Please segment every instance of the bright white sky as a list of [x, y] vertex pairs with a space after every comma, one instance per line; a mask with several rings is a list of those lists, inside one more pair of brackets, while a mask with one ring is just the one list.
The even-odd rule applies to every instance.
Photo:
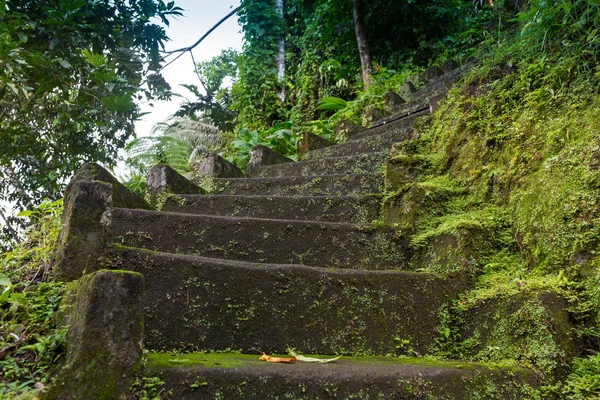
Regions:
[[[175, 0], [176, 5], [184, 9], [184, 16], [177, 19], [171, 19], [170, 26], [166, 28], [167, 35], [171, 40], [165, 44], [166, 50], [173, 50], [192, 45], [223, 17], [240, 5], [240, 0]], [[223, 49], [230, 48], [241, 49], [242, 41], [241, 29], [236, 14], [222, 24], [198, 45], [193, 51], [196, 62], [208, 60], [219, 54]], [[175, 92], [192, 99], [194, 95], [179, 85], [184, 84], [195, 84], [200, 86], [196, 76], [190, 55], [186, 54], [163, 70], [163, 75]], [[164, 121], [177, 110], [183, 99], [175, 97], [169, 102], [155, 102], [153, 108], [146, 104], [142, 106], [142, 111], [151, 112], [136, 124], [136, 136], [147, 136], [154, 124]], [[171, 60], [173, 56], [167, 59]]]

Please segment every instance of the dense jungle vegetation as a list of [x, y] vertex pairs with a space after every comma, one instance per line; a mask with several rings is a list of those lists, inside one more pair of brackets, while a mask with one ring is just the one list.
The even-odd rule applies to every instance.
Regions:
[[[567, 297], [574, 328], [581, 343], [580, 356], [566, 366], [541, 321], [538, 308], [502, 323], [523, 325], [531, 339], [526, 348], [516, 348], [499, 332], [494, 344], [470, 359], [524, 365], [545, 374], [548, 384], [539, 390], [531, 389], [524, 397], [581, 399], [600, 398], [600, 357], [598, 339], [600, 300], [600, 81], [599, 56], [600, 0], [473, 1], [469, 0], [371, 0], [361, 2], [372, 62], [371, 82], [365, 90], [350, 0], [288, 0], [280, 10], [272, 0], [244, 0], [239, 14], [245, 41], [241, 53], [226, 49], [218, 58], [197, 65], [202, 83], [189, 82], [194, 99], [182, 105], [175, 118], [158, 127], [155, 137], [133, 139], [133, 121], [140, 115], [134, 99], [169, 97], [168, 84], [160, 78], [161, 46], [167, 38], [157, 20], [167, 23], [167, 18], [181, 12], [176, 4], [159, 1], [103, 2], [40, 1], [20, 2], [1, 0], [0, 9], [0, 199], [15, 201], [26, 211], [18, 218], [32, 224], [20, 245], [10, 241], [19, 225], [2, 209], [5, 252], [0, 258], [0, 396], [31, 396], [47, 382], [51, 365], [60, 358], [65, 333], [52, 322], [65, 286], [47, 280], [59, 234], [60, 198], [65, 181], [84, 161], [95, 160], [114, 166], [118, 150], [127, 146], [132, 188], [143, 188], [143, 176], [152, 163], [165, 162], [184, 173], [193, 173], [192, 163], [208, 151], [218, 152], [244, 169], [253, 145], [264, 144], [292, 158], [296, 157], [296, 140], [307, 130], [334, 141], [346, 140], [333, 129], [341, 121], [365, 124], [374, 110], [382, 110], [385, 92], [400, 90], [407, 77], [452, 58], [470, 65], [467, 73], [433, 115], [419, 122], [419, 139], [406, 144], [394, 156], [425, 160], [417, 185], [386, 194], [390, 197], [422, 192], [425, 209], [400, 227], [414, 248], [430, 251], [430, 238], [444, 232], [457, 238], [467, 256], [441, 263], [434, 260], [423, 268], [433, 271], [466, 270], [477, 277], [476, 288], [440, 312], [443, 324], [435, 357], [461, 358], [472, 343], [462, 340], [458, 328], [461, 318], [487, 299], [502, 299], [517, 293], [548, 291]], [[277, 77], [282, 38], [285, 46], [285, 76]]]

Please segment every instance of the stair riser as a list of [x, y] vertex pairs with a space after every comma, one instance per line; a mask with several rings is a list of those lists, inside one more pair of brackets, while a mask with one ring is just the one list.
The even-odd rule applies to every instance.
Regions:
[[160, 376], [165, 383], [165, 393], [169, 393], [170, 399], [186, 400], [217, 399], [237, 400], [246, 399], [286, 399], [303, 400], [326, 399], [361, 399], [366, 400], [385, 399], [414, 400], [433, 399], [442, 400], [507, 399], [522, 399], [527, 387], [540, 387], [533, 372], [514, 372], [510, 369], [500, 368], [475, 370], [467, 368], [450, 370], [436, 369], [432, 371], [424, 371], [418, 366], [403, 374], [394, 374], [394, 368], [389, 374], [367, 373], [360, 374], [354, 371], [341, 371], [336, 364], [314, 366], [314, 371], [297, 373], [305, 368], [298, 363], [294, 365], [285, 365], [279, 364], [241, 368], [177, 368], [153, 369], [149, 372], [154, 376]]
[[337, 195], [357, 195], [378, 194], [383, 192], [383, 177], [379, 175], [340, 175], [337, 176], [299, 177], [277, 178], [271, 179], [267, 178], [257, 179], [235, 179], [231, 180], [221, 179], [217, 180], [218, 189], [221, 194], [236, 195], [268, 195], [291, 196], [297, 195], [302, 196]]
[[394, 143], [406, 140], [412, 138], [412, 131], [408, 128], [403, 130], [387, 132], [379, 135], [373, 136], [359, 140], [348, 141], [342, 144], [323, 148], [307, 152], [305, 158], [311, 160], [316, 159], [320, 159], [324, 157], [342, 157], [379, 151], [389, 152]]
[[368, 130], [356, 135], [346, 142], [341, 144], [327, 147], [306, 152], [305, 159], [309, 160], [320, 159], [326, 157], [341, 157], [374, 152], [387, 152], [391, 148], [393, 144], [413, 138], [412, 126], [414, 123], [415, 118], [428, 114], [428, 112], [423, 112], [414, 117], [407, 117], [390, 123], [383, 126]]
[[179, 254], [188, 254], [216, 258], [256, 262], [289, 264], [295, 263], [321, 267], [381, 270], [407, 268], [408, 246], [391, 229], [362, 229], [352, 225], [282, 220], [259, 220], [215, 217], [133, 210], [115, 209], [113, 217], [114, 241], [123, 245]]
[[258, 175], [264, 177], [304, 176], [324, 175], [331, 174], [370, 174], [377, 173], [383, 169], [382, 167], [388, 158], [388, 152], [380, 153], [365, 154], [352, 157], [332, 159], [330, 158], [294, 163], [271, 165], [262, 167]]
[[380, 212], [380, 196], [350, 197], [290, 197], [234, 196], [191, 196], [183, 195], [169, 201], [164, 205], [163, 210], [184, 213], [236, 217], [246, 217], [280, 219], [354, 223], [368, 223], [379, 218]]
[[331, 354], [339, 353], [361, 355], [408, 354], [410, 349], [424, 354], [435, 340], [439, 326], [437, 313], [440, 306], [453, 298], [467, 286], [458, 279], [450, 283], [433, 275], [402, 272], [333, 271], [302, 266], [267, 265], [269, 266], [219, 264], [215, 261], [125, 249], [121, 257], [122, 267], [142, 273], [145, 277], [146, 286], [145, 347], [153, 351], [164, 350], [217, 350], [232, 349], [253, 352], [257, 349], [272, 353], [285, 354], [289, 346], [306, 353]]
[[384, 125], [366, 130], [355, 135], [350, 138], [349, 141], [353, 141], [365, 138], [370, 137], [384, 133], [393, 132], [400, 132], [411, 129], [416, 119], [425, 115], [429, 115], [429, 108], [427, 110], [415, 113]]

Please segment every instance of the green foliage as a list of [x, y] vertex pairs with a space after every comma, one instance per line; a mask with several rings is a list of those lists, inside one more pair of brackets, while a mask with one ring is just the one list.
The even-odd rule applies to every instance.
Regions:
[[160, 400], [161, 398], [162, 386], [164, 386], [164, 382], [160, 378], [156, 377], [142, 377], [136, 379], [131, 389], [132, 393], [135, 394], [136, 398], [140, 400]]
[[0, 397], [36, 392], [36, 384], [49, 384], [49, 373], [61, 356], [66, 336], [66, 329], [57, 326], [55, 316], [66, 287], [64, 283], [55, 283], [43, 282], [47, 273], [52, 267], [55, 260], [54, 250], [58, 242], [61, 223], [62, 199], [54, 202], [44, 201], [37, 208], [20, 213], [22, 217], [28, 217], [33, 224], [26, 233], [26, 239], [10, 252], [0, 255], [0, 371]]
[[274, 122], [282, 120], [284, 114], [281, 102], [277, 95], [282, 88], [282, 83], [278, 82], [276, 61], [278, 52], [278, 43], [283, 34], [283, 24], [277, 12], [273, 1], [265, 0], [242, 0], [243, 8], [239, 15], [239, 20], [244, 36], [244, 44], [243, 51], [237, 61], [239, 72], [238, 79], [232, 87], [232, 109], [238, 113], [238, 122], [252, 130], [267, 130]]
[[198, 77], [205, 92], [203, 94], [196, 85], [183, 85], [197, 97], [194, 101], [187, 101], [182, 104], [179, 109], [173, 116], [178, 117], [199, 118], [205, 120], [218, 128], [222, 131], [233, 131], [233, 121], [236, 114], [231, 108], [232, 99], [231, 96], [231, 89], [227, 84], [235, 82], [238, 72], [238, 64], [239, 54], [233, 49], [222, 50], [220, 55], [214, 57], [210, 60], [198, 63], [197, 68]]
[[345, 100], [335, 97], [323, 97], [319, 102], [315, 110], [338, 110], [346, 108], [348, 104]]
[[[67, 178], [85, 161], [98, 161], [112, 166], [119, 150], [134, 133], [133, 123], [141, 115], [135, 101], [139, 98], [168, 98], [168, 86], [159, 73], [162, 58], [159, 51], [167, 39], [163, 27], [151, 21], [157, 18], [167, 25], [169, 17], [180, 15], [181, 8], [161, 0], [99, 1], [34, 0], [26, 1], [0, 0], [0, 126], [0, 200], [14, 202], [18, 209], [25, 209], [44, 198], [58, 198]], [[6, 218], [3, 235], [14, 236], [16, 218]]]
[[572, 371], [567, 378], [563, 388], [563, 398], [571, 400], [580, 400], [600, 397], [600, 353], [586, 358], [578, 358], [574, 360]]
[[345, 102], [345, 107], [340, 107], [329, 119], [329, 123], [332, 125], [339, 121], [347, 121], [359, 125], [364, 125], [363, 114], [367, 108], [384, 109], [384, 95], [389, 91], [399, 92], [406, 79], [417, 71], [409, 66], [400, 71], [395, 70], [382, 67], [377, 67], [371, 77], [372, 82], [367, 91], [358, 91], [355, 99]]
[[289, 158], [296, 159], [297, 155], [296, 144], [299, 138], [299, 131], [293, 127], [292, 122], [284, 122], [278, 124], [267, 130], [261, 132], [244, 128], [239, 129], [234, 140], [230, 144], [226, 150], [225, 155], [229, 161], [235, 164], [241, 169], [245, 169], [250, 159], [251, 151], [254, 146], [259, 145], [264, 145], [272, 149]]
[[31, 226], [25, 232], [26, 239], [11, 251], [0, 255], [0, 262], [1, 272], [12, 279], [25, 280], [37, 280], [45, 278], [56, 260], [54, 250], [59, 243], [61, 222], [61, 216], [63, 209], [63, 199], [54, 201], [44, 200], [41, 204], [34, 208], [20, 212], [19, 217], [28, 218]]
[[[598, 288], [599, 254], [599, 151], [597, 115], [600, 111], [597, 26], [599, 6], [591, 1], [545, 2], [532, 1], [514, 20], [503, 20], [501, 29], [489, 32], [490, 36], [477, 51], [482, 56], [428, 122], [419, 125], [418, 156], [436, 155], [435, 176], [420, 177], [418, 184], [443, 176], [460, 183], [465, 193], [447, 200], [435, 210], [443, 214], [421, 218], [410, 238], [412, 246], [422, 250], [440, 236], [460, 237], [462, 232], [476, 231], [490, 247], [476, 246], [457, 248], [467, 262], [475, 261], [476, 287], [441, 312], [440, 353], [446, 356], [498, 361], [510, 360], [534, 367], [550, 375], [565, 366], [560, 338], [553, 336], [554, 329], [566, 329], [535, 296], [540, 293], [548, 293], [569, 299], [578, 334], [591, 342], [597, 339], [600, 297]], [[530, 392], [532, 399], [551, 394], [560, 398], [591, 398], [597, 395], [597, 358], [575, 360], [568, 381]], [[476, 335], [463, 339], [457, 327], [464, 326], [463, 318], [492, 310], [494, 317], [493, 328], [484, 348], [478, 348], [480, 337]], [[523, 299], [517, 313], [512, 314], [498, 305], [515, 299]], [[440, 250], [446, 243], [441, 241], [435, 245]], [[520, 339], [513, 343], [510, 334]]]
[[169, 165], [177, 171], [181, 173], [185, 173], [190, 171], [189, 160], [191, 149], [189, 144], [184, 140], [171, 136], [163, 135], [165, 136], [150, 136], [137, 138], [130, 142], [126, 147], [127, 157], [126, 162], [129, 166], [131, 175], [127, 184], [131, 189], [138, 191], [135, 187], [145, 188], [145, 178], [150, 168], [155, 165], [160, 163]]

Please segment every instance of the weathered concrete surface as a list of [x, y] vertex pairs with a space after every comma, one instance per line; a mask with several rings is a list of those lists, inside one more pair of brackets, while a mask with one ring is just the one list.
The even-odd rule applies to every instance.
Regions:
[[390, 91], [390, 92], [385, 93], [384, 98], [384, 102], [386, 106], [386, 107], [390, 107], [406, 103], [406, 100], [403, 98], [398, 94]]
[[245, 261], [273, 263], [297, 263], [321, 267], [380, 270], [385, 269], [408, 269], [407, 261], [410, 255], [406, 239], [398, 236], [396, 230], [383, 226], [360, 225], [325, 222], [222, 217], [115, 208], [113, 217], [114, 241], [120, 244], [166, 252]]
[[425, 81], [429, 82], [435, 79], [439, 78], [444, 75], [444, 71], [440, 68], [437, 66], [433, 66], [425, 70], [421, 75], [421, 76]]
[[522, 388], [527, 385], [536, 386], [538, 377], [531, 371], [520, 368], [497, 367], [465, 362], [444, 362], [412, 358], [406, 359], [375, 357], [360, 358], [344, 357], [332, 364], [314, 364], [298, 362], [294, 364], [273, 364], [258, 360], [258, 355], [226, 354], [195, 354], [176, 356], [164, 354], [149, 354], [148, 374], [159, 375], [164, 381], [164, 393], [170, 392], [172, 399], [277, 399], [287, 398], [300, 400], [327, 399], [391, 399], [414, 400], [432, 399], [441, 400], [516, 399], [524, 398]]
[[350, 138], [359, 133], [363, 131], [367, 130], [367, 128], [363, 126], [357, 125], [351, 122], [344, 120], [340, 120], [334, 125], [334, 129], [335, 137], [340, 137], [344, 136]]
[[63, 226], [61, 234], [59, 259], [52, 272], [53, 279], [68, 281], [80, 278], [84, 274], [100, 270], [105, 260], [105, 252], [112, 239], [112, 213], [114, 185], [99, 181], [77, 180], [70, 183], [65, 199], [62, 220]]
[[122, 247], [117, 267], [130, 268], [146, 276], [146, 347], [153, 350], [242, 349], [250, 353], [255, 348], [271, 352], [285, 352], [288, 345], [306, 352], [325, 354], [339, 353], [368, 355], [403, 354], [414, 355], [413, 350], [423, 354], [434, 344], [439, 327], [437, 313], [440, 306], [468, 287], [468, 281], [459, 276], [447, 277], [431, 274], [400, 271], [367, 271], [326, 269], [297, 265], [263, 264], [161, 253]]
[[391, 122], [389, 131], [381, 130], [376, 134], [369, 136], [324, 148], [312, 150], [306, 154], [305, 159], [312, 160], [324, 159], [334, 157], [345, 157], [358, 155], [366, 153], [383, 152], [388, 152], [394, 143], [412, 138], [412, 131], [411, 127], [402, 125], [399, 129], [394, 129]]
[[382, 170], [384, 164], [388, 158], [388, 152], [375, 152], [373, 153], [366, 153], [348, 156], [314, 159], [292, 163], [281, 164], [265, 166], [259, 171], [258, 176], [265, 177], [307, 176], [335, 174], [375, 174]]
[[143, 324], [143, 279], [141, 274], [128, 271], [112, 271], [102, 270], [95, 273], [86, 275], [74, 283], [66, 299], [65, 324], [69, 326], [65, 364], [58, 373], [49, 389], [43, 393], [43, 399], [80, 400], [85, 399], [113, 400], [133, 397], [128, 393], [135, 374], [141, 367]]
[[252, 196], [230, 195], [181, 195], [176, 199], [168, 199], [161, 210], [174, 212], [234, 217], [243, 217], [336, 222], [359, 223], [368, 223], [379, 218], [381, 196], [372, 195], [366, 196]]
[[263, 145], [258, 145], [253, 147], [251, 153], [250, 160], [247, 167], [245, 172], [248, 177], [257, 176], [263, 166], [270, 165], [286, 163], [291, 163], [294, 161], [288, 158], [287, 158], [275, 151]]
[[297, 147], [299, 159], [303, 159], [305, 154], [309, 151], [333, 145], [334, 144], [322, 137], [309, 132], [304, 132], [301, 139], [297, 142]]
[[452, 72], [459, 68], [460, 68], [460, 64], [454, 60], [447, 60], [442, 66], [441, 68], [444, 73], [447, 74]]
[[154, 204], [158, 201], [159, 197], [168, 194], [200, 194], [204, 193], [204, 190], [180, 174], [168, 165], [158, 164], [151, 168], [147, 176], [146, 191], [151, 197]]
[[131, 208], [150, 209], [150, 205], [139, 195], [126, 187], [122, 184], [104, 168], [95, 163], [86, 163], [81, 167], [73, 177], [65, 190], [65, 199], [68, 198], [72, 190], [72, 187], [75, 183], [83, 181], [99, 181], [107, 183], [112, 186], [112, 202], [114, 206], [119, 207]]
[[359, 195], [378, 194], [383, 192], [384, 188], [383, 176], [376, 174], [343, 174], [341, 175], [332, 175], [288, 177], [267, 177], [244, 179], [219, 179], [215, 182], [220, 186], [220, 193], [232, 195], [298, 195], [302, 196], [319, 195]]
[[217, 154], [210, 153], [199, 162], [193, 165], [192, 168], [194, 170], [196, 178], [200, 178], [205, 176], [209, 176], [217, 178], [239, 178], [244, 176], [243, 172], [236, 166], [223, 158]]
[[[415, 113], [397, 120], [389, 122], [381, 126], [374, 127], [356, 134], [349, 139], [349, 141], [353, 141], [368, 137], [385, 133], [399, 132], [410, 131], [414, 123], [416, 118], [424, 115], [428, 115], [428, 111], [427, 113]], [[413, 102], [408, 104], [414, 104]]]

